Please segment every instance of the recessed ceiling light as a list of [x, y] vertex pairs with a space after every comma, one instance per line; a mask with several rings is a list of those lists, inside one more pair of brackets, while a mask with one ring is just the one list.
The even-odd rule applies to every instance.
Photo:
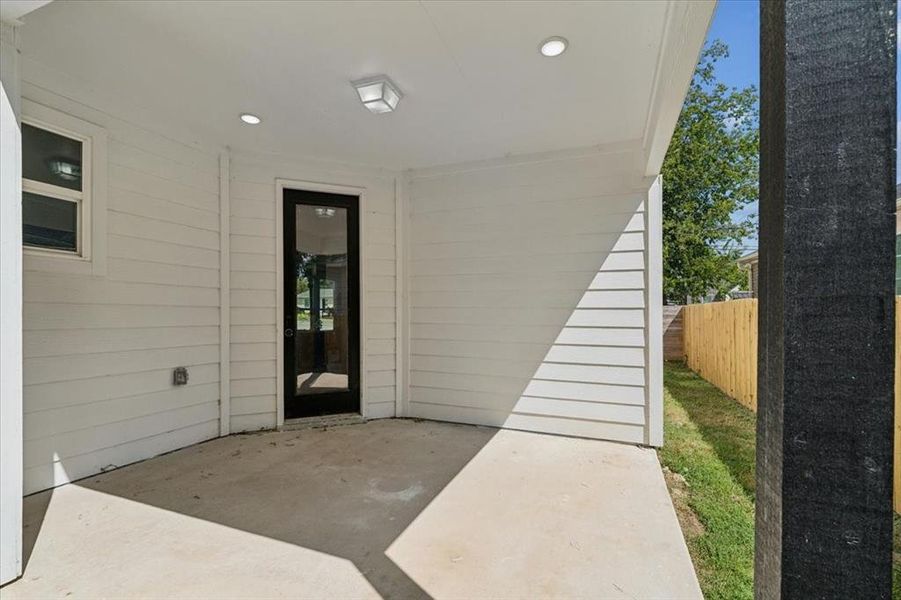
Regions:
[[385, 74], [350, 82], [357, 91], [361, 101], [367, 109], [376, 114], [385, 113], [394, 111], [403, 95], [397, 86]]
[[261, 118], [256, 115], [249, 113], [242, 113], [240, 116], [241, 121], [247, 124], [255, 125], [261, 123]]
[[561, 55], [567, 48], [568, 42], [565, 38], [558, 36], [553, 36], [543, 41], [540, 46], [540, 51], [543, 56], [548, 57], [555, 57]]

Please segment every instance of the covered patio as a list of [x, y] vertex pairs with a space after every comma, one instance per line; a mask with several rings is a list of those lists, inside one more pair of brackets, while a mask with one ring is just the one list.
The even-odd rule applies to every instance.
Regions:
[[[653, 449], [663, 444], [661, 169], [715, 6], [713, 1], [605, 2], [173, 2], [8, 0], [0, 4], [0, 127], [0, 333], [0, 578], [4, 598], [135, 596], [475, 597], [698, 597], [698, 588]], [[788, 0], [762, 3], [760, 419], [758, 429], [757, 597], [888, 597], [891, 530], [890, 500], [894, 207], [895, 4], [889, 0], [822, 2]], [[334, 417], [356, 425], [289, 431]]]
[[[713, 11], [714, 3], [206, 2], [39, 2], [4, 3], [5, 181], [14, 268], [3, 276], [11, 318], [3, 376], [3, 567], [4, 597], [229, 594], [320, 597], [629, 596], [697, 596], [698, 587], [653, 448], [662, 444], [660, 167]], [[327, 422], [323, 417], [356, 426], [288, 431]]]
[[205, 443], [25, 498], [26, 567], [22, 579], [2, 589], [5, 599], [61, 597], [401, 598], [556, 597], [653, 598], [701, 598], [701, 593], [653, 450], [615, 443], [435, 422], [393, 419], [340, 427], [238, 435]]

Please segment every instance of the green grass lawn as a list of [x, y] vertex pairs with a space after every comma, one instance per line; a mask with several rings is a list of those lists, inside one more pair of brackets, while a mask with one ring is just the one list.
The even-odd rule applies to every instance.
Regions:
[[[659, 453], [674, 504], [706, 599], [753, 598], [755, 447], [756, 415], [692, 372], [683, 363], [666, 363], [664, 373], [665, 444]], [[894, 555], [894, 598], [901, 600], [901, 517], [895, 515]]]
[[680, 364], [666, 363], [664, 376], [665, 443], [659, 454], [673, 499], [704, 595], [708, 600], [753, 598], [754, 513], [753, 498], [755, 451], [755, 415]]

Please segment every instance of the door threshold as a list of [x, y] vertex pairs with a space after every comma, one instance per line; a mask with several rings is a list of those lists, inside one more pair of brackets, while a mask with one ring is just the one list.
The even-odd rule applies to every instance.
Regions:
[[285, 419], [284, 423], [279, 429], [283, 431], [288, 431], [312, 428], [329, 427], [333, 427], [360, 424], [365, 423], [365, 420], [360, 413], [342, 413], [340, 414], [306, 417], [290, 419]]

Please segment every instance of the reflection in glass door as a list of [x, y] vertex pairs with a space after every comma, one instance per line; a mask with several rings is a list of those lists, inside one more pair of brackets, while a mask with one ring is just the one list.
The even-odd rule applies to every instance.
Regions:
[[285, 418], [359, 411], [359, 333], [358, 288], [358, 197], [286, 189], [284, 193], [285, 345]]

